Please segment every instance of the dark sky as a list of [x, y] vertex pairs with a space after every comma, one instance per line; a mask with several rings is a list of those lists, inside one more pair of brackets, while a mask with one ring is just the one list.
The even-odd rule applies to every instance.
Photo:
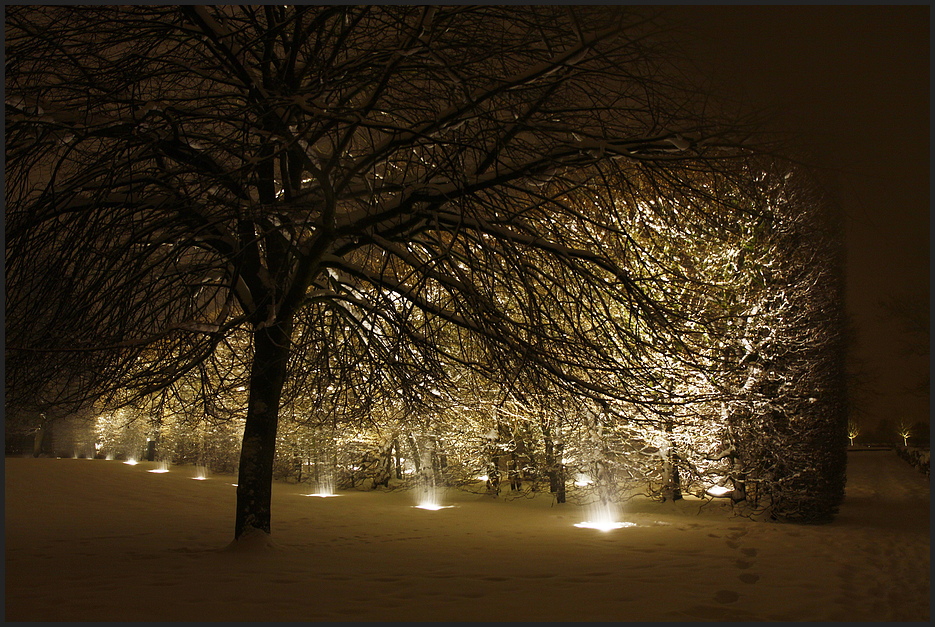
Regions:
[[913, 340], [892, 319], [886, 320], [878, 301], [887, 298], [914, 298], [929, 305], [929, 7], [917, 6], [684, 6], [668, 8], [664, 17], [700, 66], [709, 68], [714, 86], [758, 106], [774, 108], [776, 129], [791, 132], [826, 171], [844, 214], [847, 244], [847, 309], [856, 330], [856, 353], [871, 379], [870, 394], [863, 403], [868, 424], [885, 418], [929, 421], [928, 397], [915, 396], [904, 391], [928, 375], [929, 358], [905, 355], [905, 345]]

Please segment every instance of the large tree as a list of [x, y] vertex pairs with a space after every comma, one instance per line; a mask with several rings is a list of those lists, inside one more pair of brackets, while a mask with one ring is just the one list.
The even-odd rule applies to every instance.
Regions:
[[246, 417], [238, 481], [235, 538], [257, 529], [269, 534], [272, 466], [282, 395], [292, 374], [303, 372], [303, 389], [329, 394], [333, 381], [353, 382], [360, 397], [392, 390], [416, 402], [457, 363], [509, 380], [521, 372], [591, 397], [625, 397], [646, 372], [640, 355], [669, 319], [664, 289], [646, 290], [655, 277], [630, 273], [622, 262], [640, 254], [627, 233], [627, 209], [610, 201], [615, 181], [637, 172], [665, 180], [667, 190], [692, 186], [692, 170], [712, 171], [742, 152], [723, 126], [706, 117], [703, 99], [671, 78], [642, 21], [623, 8], [408, 6], [7, 7], [7, 166], [7, 402], [17, 406], [92, 397], [117, 387], [149, 394], [189, 374], [243, 328], [251, 336]]

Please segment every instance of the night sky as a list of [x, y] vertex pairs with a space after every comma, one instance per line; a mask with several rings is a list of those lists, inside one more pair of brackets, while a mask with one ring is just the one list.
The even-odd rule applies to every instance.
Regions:
[[893, 320], [885, 317], [879, 303], [881, 299], [914, 297], [929, 303], [929, 7], [921, 6], [828, 6], [822, 7], [756, 6], [687, 6], [670, 8], [665, 16], [700, 67], [723, 92], [774, 111], [775, 130], [791, 133], [823, 170], [844, 215], [847, 244], [847, 310], [856, 331], [855, 353], [872, 383], [863, 403], [865, 430], [882, 419], [929, 421], [929, 400], [905, 391], [928, 375], [929, 356], [906, 356], [905, 347], [911, 340]]

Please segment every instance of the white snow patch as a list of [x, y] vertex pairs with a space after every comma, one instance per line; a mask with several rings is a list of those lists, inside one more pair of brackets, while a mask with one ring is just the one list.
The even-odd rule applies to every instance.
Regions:
[[278, 544], [273, 541], [271, 535], [260, 529], [250, 529], [243, 534], [237, 539], [232, 541], [224, 550], [229, 552], [250, 553], [264, 553], [277, 550], [281, 548]]

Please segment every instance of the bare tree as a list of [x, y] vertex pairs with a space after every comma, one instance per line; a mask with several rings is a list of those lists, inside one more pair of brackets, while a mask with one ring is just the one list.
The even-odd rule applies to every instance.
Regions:
[[670, 79], [640, 20], [623, 8], [408, 6], [265, 6], [7, 7], [7, 360], [25, 383], [12, 385], [25, 399], [78, 400], [119, 387], [147, 394], [190, 374], [241, 328], [250, 334], [249, 389], [238, 482], [235, 538], [257, 529], [269, 534], [272, 467], [283, 389], [294, 374], [325, 403], [329, 389], [356, 390], [357, 401], [392, 390], [416, 403], [429, 381], [444, 380], [450, 363], [498, 374], [531, 371], [560, 388], [591, 396], [627, 397], [646, 372], [640, 359], [649, 338], [671, 319], [662, 299], [646, 288], [654, 278], [633, 274], [618, 262], [636, 255], [626, 231], [627, 210], [612, 202], [612, 173], [625, 178], [634, 165], [668, 180], [668, 190], [693, 184], [686, 174], [738, 156], [737, 138], [705, 115], [701, 98]]

